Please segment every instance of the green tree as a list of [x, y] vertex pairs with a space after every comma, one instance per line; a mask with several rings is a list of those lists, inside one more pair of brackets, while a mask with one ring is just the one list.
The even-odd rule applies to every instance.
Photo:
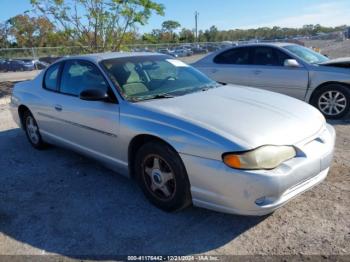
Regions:
[[179, 22], [171, 20], [167, 20], [162, 23], [162, 28], [164, 32], [169, 34], [172, 41], [174, 41], [175, 37], [176, 37], [174, 33], [175, 30], [181, 27], [181, 24]]
[[10, 26], [9, 31], [11, 36], [15, 39], [16, 43], [19, 47], [32, 47], [45, 46], [47, 42], [47, 37], [49, 33], [53, 31], [54, 27], [53, 24], [44, 17], [31, 17], [26, 14], [22, 15], [18, 15], [9, 19], [8, 22]]
[[165, 31], [172, 32], [182, 26], [181, 25], [179, 22], [171, 20], [167, 20], [162, 23], [162, 27]]
[[218, 41], [218, 35], [219, 31], [217, 27], [215, 26], [211, 26], [210, 29], [205, 31], [204, 34], [207, 40], [207, 41], [212, 42]]
[[193, 31], [185, 28], [181, 28], [183, 29], [179, 32], [179, 38], [180, 42], [188, 42], [186, 43], [194, 42], [195, 38]]
[[138, 25], [145, 25], [153, 12], [159, 15], [164, 15], [164, 6], [151, 0], [31, 0], [31, 4], [43, 15], [57, 26], [66, 32], [70, 39], [75, 41], [80, 46], [88, 46], [90, 51], [99, 50], [103, 51], [107, 49], [119, 50], [124, 41], [126, 36]]
[[151, 33], [144, 33], [142, 37], [142, 40], [147, 43], [149, 43], [156, 44], [160, 42], [161, 38], [161, 34], [162, 34], [161, 30], [155, 29], [153, 29]]
[[10, 46], [9, 37], [10, 32], [9, 23], [7, 22], [3, 23], [0, 23], [0, 48], [8, 48]]

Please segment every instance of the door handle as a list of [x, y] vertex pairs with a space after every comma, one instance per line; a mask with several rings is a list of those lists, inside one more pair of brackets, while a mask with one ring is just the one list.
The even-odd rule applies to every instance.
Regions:
[[215, 73], [219, 70], [215, 69], [212, 69], [211, 72], [213, 73]]
[[54, 107], [56, 111], [62, 111], [62, 106], [60, 105], [55, 105]]
[[252, 72], [256, 75], [258, 75], [262, 73], [262, 71], [260, 70], [255, 70]]

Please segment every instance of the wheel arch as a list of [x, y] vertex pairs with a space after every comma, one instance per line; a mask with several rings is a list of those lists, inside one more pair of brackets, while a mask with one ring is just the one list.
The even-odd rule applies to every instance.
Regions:
[[315, 88], [312, 92], [308, 100], [308, 103], [310, 103], [312, 102], [314, 98], [317, 93], [318, 92], [324, 88], [325, 88], [330, 85], [333, 84], [337, 84], [345, 86], [349, 88], [350, 91], [350, 84], [342, 82], [334, 81], [328, 81], [323, 83], [322, 83]]
[[[129, 174], [131, 178], [135, 178], [134, 162], [135, 164], [135, 156], [138, 150], [144, 145], [152, 141], [155, 142], [159, 142], [168, 146], [175, 152], [178, 153], [178, 151], [168, 142], [161, 138], [160, 137], [148, 134], [140, 134], [134, 137], [133, 137], [129, 144], [128, 149], [128, 158]], [[181, 162], [182, 160], [180, 156]]]
[[21, 125], [22, 129], [25, 129], [25, 125], [23, 121], [23, 117], [25, 112], [29, 112], [31, 113], [30, 109], [26, 106], [22, 104], [18, 107], [18, 112], [19, 118]]

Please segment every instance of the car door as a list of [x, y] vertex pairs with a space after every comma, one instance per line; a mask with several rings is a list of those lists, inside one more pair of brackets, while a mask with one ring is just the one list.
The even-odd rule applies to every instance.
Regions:
[[252, 48], [253, 62], [251, 66], [251, 85], [259, 88], [281, 93], [300, 99], [304, 99], [308, 84], [308, 72], [306, 68], [301, 65], [298, 67], [292, 67], [284, 66], [285, 59], [293, 59], [281, 50], [275, 47], [265, 46], [257, 46]]
[[224, 51], [220, 53], [214, 57], [212, 63], [210, 63], [200, 67], [200, 70], [207, 75], [218, 82], [242, 85], [250, 85], [250, 78], [249, 74], [251, 73], [250, 66], [251, 60], [250, 49], [247, 47], [236, 47]]
[[[115, 97], [101, 71], [92, 63], [82, 60], [69, 60], [64, 63], [59, 84], [59, 92], [57, 93], [56, 100], [54, 107], [55, 113], [53, 120], [55, 123], [55, 133], [58, 139], [62, 142], [88, 154], [103, 160], [110, 162], [116, 161], [117, 151], [118, 145], [117, 145], [119, 121], [119, 106]], [[81, 91], [94, 88], [107, 90], [110, 97], [109, 101], [86, 101], [79, 98]]]
[[33, 105], [35, 109], [34, 113], [39, 125], [41, 134], [43, 135], [45, 140], [49, 140], [60, 135], [57, 131], [57, 126], [61, 125], [55, 119], [57, 112], [55, 109], [55, 105], [57, 104], [58, 92], [58, 83], [60, 71], [62, 67], [62, 63], [53, 63], [46, 71], [43, 77], [43, 81], [40, 83], [39, 92], [38, 91], [40, 103]]

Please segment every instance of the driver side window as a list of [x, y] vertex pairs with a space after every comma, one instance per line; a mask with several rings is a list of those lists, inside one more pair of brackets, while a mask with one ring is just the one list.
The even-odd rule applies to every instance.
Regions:
[[70, 95], [77, 96], [84, 90], [89, 89], [102, 89], [108, 92], [108, 85], [100, 72], [97, 67], [90, 63], [82, 61], [67, 61], [64, 66], [61, 79], [60, 92], [66, 94]]
[[266, 46], [259, 46], [261, 47], [257, 47], [253, 48], [254, 65], [273, 66], [284, 66], [284, 61], [287, 59], [291, 59], [289, 58], [291, 57], [286, 54], [275, 48], [273, 48]]

